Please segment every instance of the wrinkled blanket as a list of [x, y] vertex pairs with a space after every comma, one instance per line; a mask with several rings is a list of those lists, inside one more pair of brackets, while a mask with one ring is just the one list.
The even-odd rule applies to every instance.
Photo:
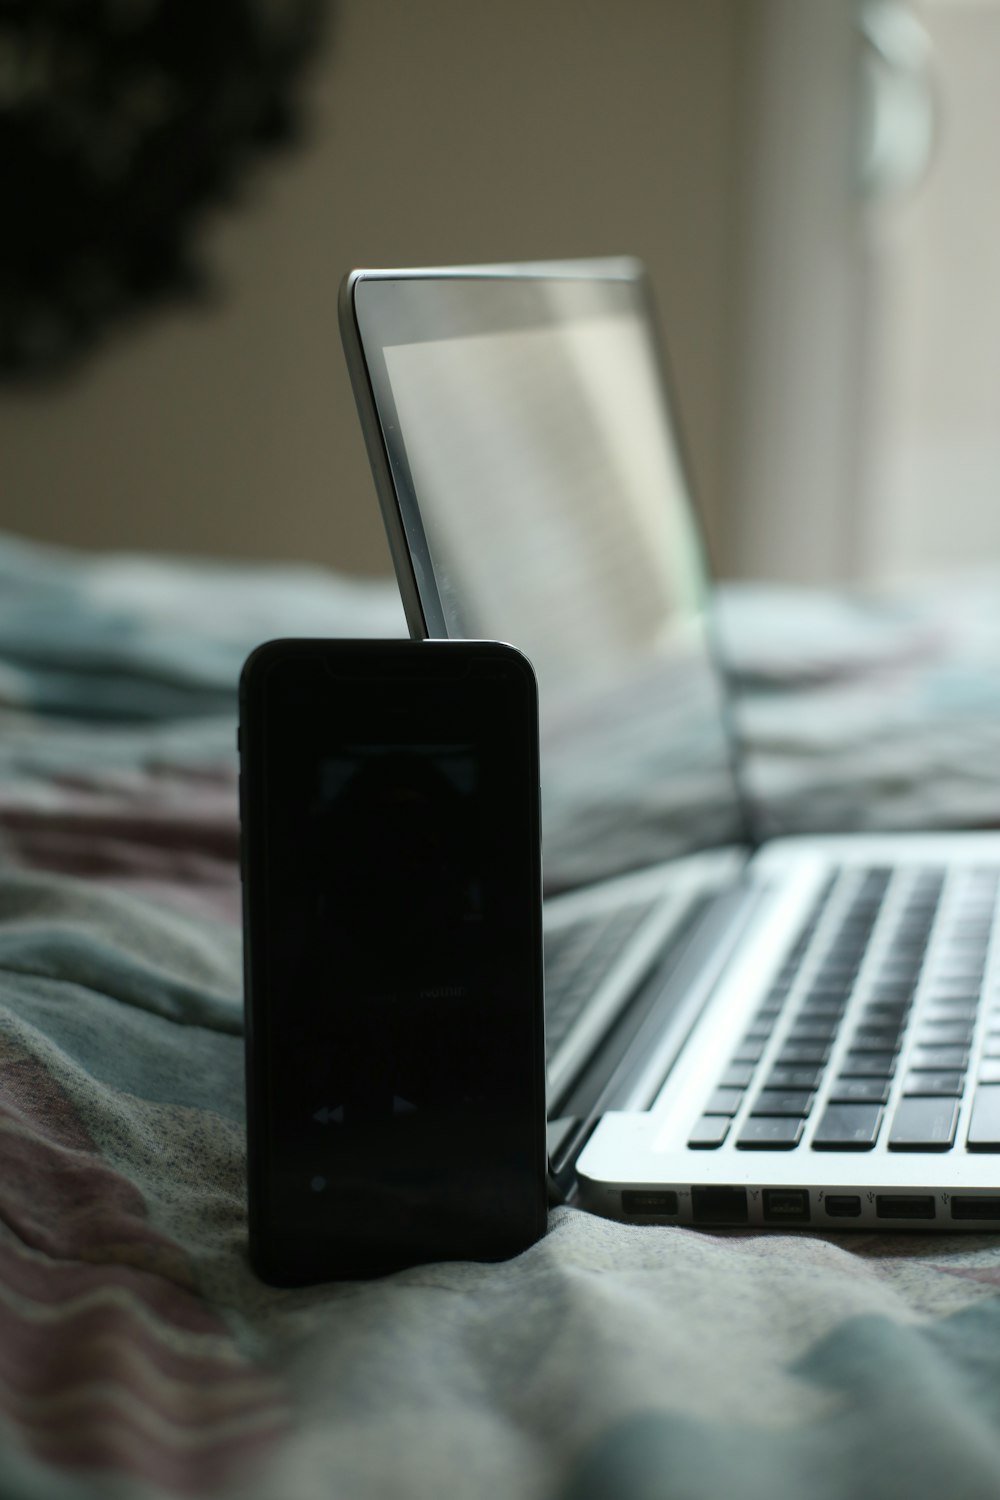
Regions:
[[[404, 628], [392, 586], [353, 583], [318, 572], [73, 556], [6, 539], [0, 539], [0, 1482], [1, 1500], [231, 1495], [287, 1500], [345, 1497], [488, 1495], [560, 1500], [808, 1496], [995, 1497], [1000, 1491], [1000, 1242], [990, 1237], [715, 1233], [619, 1226], [570, 1209], [554, 1210], [546, 1238], [510, 1263], [424, 1266], [378, 1281], [278, 1293], [256, 1281], [246, 1257], [234, 683], [245, 652], [269, 634], [395, 634]], [[997, 821], [1000, 609], [985, 584], [954, 607], [946, 590], [883, 602], [732, 589], [722, 609], [759, 791], [782, 826], [902, 826], [914, 821]], [[832, 733], [853, 703], [852, 733]]]

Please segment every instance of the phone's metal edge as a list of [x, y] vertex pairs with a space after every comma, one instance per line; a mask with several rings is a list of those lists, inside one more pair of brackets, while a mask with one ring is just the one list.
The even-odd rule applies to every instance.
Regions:
[[251, 677], [259, 671], [274, 643], [267, 641], [257, 646], [244, 661], [239, 677], [238, 716], [240, 856], [242, 929], [241, 934], [243, 1001], [243, 1045], [247, 1182], [247, 1246], [250, 1263], [255, 1273], [268, 1284], [274, 1284], [277, 1269], [270, 1262], [263, 1228], [261, 1143], [267, 1131], [266, 1091], [260, 1078], [261, 1050], [257, 1027], [253, 972], [260, 967], [254, 954], [258, 924], [251, 919], [257, 881], [253, 873], [265, 856], [256, 847], [263, 831], [261, 819], [250, 815], [250, 802], [256, 782], [256, 768], [248, 750], [255, 740], [249, 718]]

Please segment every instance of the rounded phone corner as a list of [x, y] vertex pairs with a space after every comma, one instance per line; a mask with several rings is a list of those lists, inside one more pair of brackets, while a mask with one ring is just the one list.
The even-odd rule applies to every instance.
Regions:
[[269, 657], [274, 654], [274, 648], [284, 643], [274, 640], [270, 640], [261, 643], [252, 649], [245, 659], [241, 667], [239, 678], [239, 692], [241, 697], [245, 696], [249, 680], [259, 672], [262, 664], [266, 665]]

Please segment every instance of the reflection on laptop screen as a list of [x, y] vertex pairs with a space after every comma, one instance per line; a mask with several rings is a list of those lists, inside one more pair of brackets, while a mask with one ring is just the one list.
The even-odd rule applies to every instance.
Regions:
[[[540, 689], [546, 890], [561, 890], [746, 836], [732, 771], [720, 687], [707, 642], [701, 553], [641, 294], [629, 280], [598, 283], [546, 279], [506, 284], [502, 278], [425, 281], [418, 277], [391, 287], [396, 296], [383, 311], [384, 286], [361, 284], [357, 303], [393, 472], [410, 548], [423, 562], [421, 593], [431, 633], [504, 639], [520, 647], [535, 665]], [[376, 339], [382, 363], [371, 358], [370, 335]]]

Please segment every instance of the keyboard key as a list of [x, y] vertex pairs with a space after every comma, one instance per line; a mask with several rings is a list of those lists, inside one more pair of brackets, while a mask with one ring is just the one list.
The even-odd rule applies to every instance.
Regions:
[[714, 1091], [704, 1109], [705, 1114], [711, 1116], [721, 1115], [732, 1116], [736, 1114], [744, 1097], [743, 1089], [717, 1087]]
[[688, 1146], [693, 1149], [715, 1149], [723, 1143], [729, 1131], [731, 1121], [729, 1117], [703, 1115], [694, 1126], [688, 1140]]
[[777, 1066], [772, 1069], [763, 1086], [768, 1089], [811, 1090], [817, 1087], [823, 1071], [821, 1067], [805, 1067]]
[[983, 1084], [1000, 1084], [1000, 1059], [984, 1059], [980, 1065], [978, 1077], [978, 1081]]
[[970, 1151], [991, 1152], [1000, 1151], [1000, 1086], [990, 1085], [980, 1085], [976, 1089], [966, 1145]]
[[880, 1105], [862, 1103], [838, 1104], [830, 1103], [820, 1121], [812, 1140], [813, 1150], [849, 1150], [860, 1151], [872, 1149], [875, 1145], [884, 1111]]
[[785, 1150], [794, 1148], [800, 1140], [805, 1123], [799, 1118], [789, 1117], [761, 1117], [753, 1116], [746, 1121], [736, 1141], [737, 1149]]
[[815, 1041], [803, 1042], [785, 1041], [776, 1059], [776, 1065], [784, 1067], [795, 1067], [801, 1064], [821, 1064], [827, 1061], [830, 1051], [829, 1046]]
[[890, 1090], [890, 1082], [875, 1078], [837, 1078], [831, 1087], [829, 1098], [831, 1103], [874, 1103], [883, 1104], [887, 1102]]
[[894, 1051], [898, 1050], [900, 1035], [900, 1027], [865, 1028], [859, 1030], [851, 1037], [850, 1046], [852, 1053]]
[[915, 1038], [918, 1045], [931, 1047], [949, 1045], [968, 1046], [972, 1039], [974, 1028], [973, 1024], [968, 1022], [951, 1023], [933, 1022], [924, 1022], [922, 1019]]
[[964, 1047], [950, 1046], [928, 1047], [923, 1046], [914, 1048], [908, 1060], [910, 1069], [914, 1071], [964, 1071], [968, 1064], [968, 1049]]
[[887, 1145], [890, 1150], [904, 1151], [944, 1151], [950, 1149], [954, 1141], [959, 1105], [954, 1098], [905, 1097], [896, 1107]]
[[745, 1037], [734, 1052], [732, 1060], [736, 1062], [748, 1062], [755, 1063], [759, 1061], [763, 1054], [766, 1044], [765, 1040], [749, 1037]]
[[[960, 1097], [964, 1090], [964, 1074], [960, 1072], [910, 1072], [904, 1082], [903, 1094], [907, 1096], [937, 1096]], [[996, 1081], [1000, 1082], [1000, 1075]]]
[[754, 1070], [754, 1065], [749, 1063], [731, 1063], [727, 1068], [719, 1080], [719, 1086], [726, 1088], [744, 1088], [750, 1083]]
[[796, 1019], [788, 1035], [788, 1040], [794, 1042], [823, 1041], [828, 1042], [838, 1029], [838, 1022], [835, 1018], [823, 1019], [811, 1017]]
[[956, 983], [977, 984], [981, 981], [984, 967], [981, 957], [962, 961], [958, 957], [935, 965], [932, 976], [937, 983]]
[[890, 935], [891, 951], [891, 962], [897, 964], [905, 961], [912, 966], [918, 963], [927, 945], [927, 934], [924, 922], [917, 920], [908, 920], [899, 924], [894, 933]]
[[810, 987], [802, 1003], [803, 1009], [823, 1005], [832, 1005], [842, 1009], [846, 1007], [847, 1000], [853, 987], [852, 982], [840, 981], [836, 982], [816, 981]]
[[915, 985], [912, 981], [905, 984], [897, 983], [888, 984], [876, 981], [870, 987], [868, 991], [870, 1004], [882, 1006], [889, 1008], [904, 1009], [911, 1003]]
[[908, 1020], [908, 1013], [896, 1014], [889, 1013], [881, 1014], [869, 1011], [862, 1013], [857, 1022], [857, 1032], [869, 1035], [882, 1033], [893, 1039], [888, 1050], [895, 1050], [900, 1036], [905, 1032]]
[[752, 1020], [745, 1034], [745, 1040], [766, 1040], [772, 1033], [777, 1012], [765, 1014], [758, 1012]]
[[873, 975], [873, 987], [881, 992], [886, 992], [894, 990], [898, 993], [912, 991], [919, 976], [921, 966], [919, 962], [902, 962], [898, 963], [886, 963]]
[[814, 996], [807, 996], [800, 1006], [800, 1014], [803, 1019], [827, 1019], [839, 1021], [846, 1008], [846, 997], [840, 998], [821, 994]]
[[941, 1022], [957, 1022], [962, 1021], [975, 1022], [979, 1009], [978, 1000], [965, 997], [953, 999], [933, 996], [924, 997], [921, 1013], [922, 1023]]
[[808, 1113], [815, 1095], [809, 1091], [763, 1090], [757, 1097], [750, 1112], [754, 1116], [787, 1116], [804, 1118]]
[[892, 1078], [895, 1066], [895, 1054], [888, 1052], [879, 1053], [848, 1053], [841, 1062], [841, 1075], [849, 1077], [865, 1077]]
[[842, 958], [835, 954], [825, 959], [816, 975], [815, 984], [831, 987], [839, 985], [847, 985], [854, 979], [858, 966], [858, 961], [846, 955]]
[[886, 1005], [881, 1001], [868, 1001], [857, 1020], [860, 1026], [903, 1026], [904, 1021], [910, 1013], [910, 1001], [905, 1005]]
[[901, 973], [911, 973], [919, 970], [927, 948], [929, 935], [925, 916], [912, 913], [901, 921], [889, 935], [889, 946], [882, 959], [878, 972], [890, 975]]
[[979, 985], [956, 984], [952, 983], [946, 984], [933, 981], [926, 986], [924, 994], [925, 1003], [935, 1008], [942, 1007], [967, 1008], [974, 1013], [978, 1007], [980, 996], [980, 989]]

